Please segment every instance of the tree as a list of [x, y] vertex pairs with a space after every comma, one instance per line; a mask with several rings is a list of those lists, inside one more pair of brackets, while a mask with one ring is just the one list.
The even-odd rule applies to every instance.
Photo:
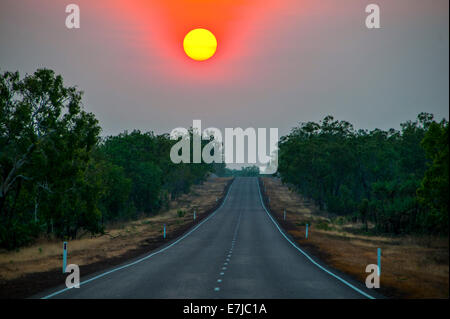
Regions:
[[111, 220], [134, 218], [140, 213], [156, 213], [169, 202], [169, 193], [173, 197], [189, 191], [191, 184], [203, 182], [214, 165], [204, 163], [188, 164], [173, 164], [170, 159], [170, 150], [176, 141], [171, 140], [168, 134], [155, 136], [152, 132], [142, 133], [136, 130], [109, 137], [103, 141], [99, 139], [100, 128], [94, 116], [84, 111], [81, 104], [82, 94], [77, 88], [64, 86], [62, 77], [47, 69], [39, 69], [32, 75], [28, 75], [21, 79], [18, 73], [4, 72], [0, 79], [0, 247], [11, 249], [28, 243], [36, 236], [45, 232], [53, 234], [61, 238], [75, 238], [81, 230], [96, 233], [102, 232], [104, 224]]
[[402, 122], [400, 131], [392, 129], [385, 131], [377, 129], [372, 131], [362, 130], [355, 131], [350, 123], [343, 121], [336, 121], [329, 115], [319, 123], [310, 122], [301, 124], [280, 140], [279, 161], [278, 171], [284, 183], [288, 183], [299, 192], [315, 201], [320, 208], [341, 215], [359, 215], [367, 231], [369, 221], [374, 222], [376, 231], [398, 234], [402, 233], [427, 231], [436, 233], [448, 230], [448, 132], [444, 128], [449, 126], [445, 121], [440, 124], [435, 122], [431, 114], [421, 112], [415, 121]]
[[419, 201], [426, 211], [421, 221], [426, 224], [427, 228], [437, 230], [442, 233], [448, 233], [448, 217], [449, 187], [449, 149], [448, 122], [444, 120], [439, 123], [434, 122], [430, 124], [427, 132], [421, 143], [422, 147], [425, 149], [426, 155], [430, 162], [424, 176], [419, 189], [417, 191]]
[[89, 199], [81, 197], [79, 190], [83, 188], [83, 175], [92, 149], [97, 143], [100, 130], [97, 121], [93, 115], [82, 110], [81, 101], [82, 93], [74, 87], [65, 87], [61, 76], [48, 69], [39, 69], [33, 74], [20, 79], [18, 72], [6, 72], [1, 75], [0, 82], [0, 218], [2, 226], [0, 230], [0, 246], [13, 247], [30, 239], [34, 232], [28, 233], [27, 230], [36, 229], [35, 225], [39, 219], [41, 225], [53, 220], [59, 227], [59, 234], [63, 236], [68, 227], [66, 218], [75, 207], [83, 210], [75, 219], [76, 224], [94, 228], [95, 220], [91, 220], [91, 215], [96, 217], [95, 206]]

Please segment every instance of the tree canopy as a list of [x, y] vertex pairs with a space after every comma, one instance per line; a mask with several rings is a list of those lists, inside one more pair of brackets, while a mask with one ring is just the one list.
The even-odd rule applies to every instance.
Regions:
[[331, 116], [327, 116], [319, 123], [311, 122], [303, 123], [281, 139], [279, 155], [279, 173], [283, 181], [292, 185], [299, 192], [315, 201], [320, 208], [337, 214], [354, 216], [367, 225], [367, 220], [375, 223], [377, 231], [393, 233], [423, 232], [448, 233], [448, 123], [444, 120], [439, 123], [435, 122], [431, 114], [421, 113], [416, 120], [401, 124], [401, 130], [355, 130], [349, 122], [336, 120]]
[[75, 238], [81, 229], [95, 234], [103, 231], [104, 223], [112, 220], [134, 218], [141, 214], [154, 214], [166, 206], [169, 200], [189, 191], [192, 184], [201, 183], [214, 168], [212, 164], [201, 163], [193, 164], [175, 164], [170, 161], [170, 150], [175, 141], [171, 140], [168, 134], [155, 135], [151, 132], [143, 133], [137, 130], [101, 139], [99, 135], [101, 130], [94, 115], [83, 110], [82, 103], [82, 92], [75, 87], [65, 87], [62, 77], [47, 69], [41, 69], [21, 79], [18, 73], [4, 72], [0, 79], [0, 247], [11, 249], [27, 244], [40, 234], [50, 234], [62, 238]]

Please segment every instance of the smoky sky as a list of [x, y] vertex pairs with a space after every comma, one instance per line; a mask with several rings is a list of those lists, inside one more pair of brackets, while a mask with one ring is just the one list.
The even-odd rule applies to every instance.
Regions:
[[[201, 119], [203, 127], [277, 127], [282, 136], [300, 122], [321, 120], [327, 115], [353, 123], [356, 128], [398, 128], [401, 121], [414, 120], [419, 112], [433, 113], [437, 119], [448, 118], [449, 87], [449, 2], [445, 0], [322, 0], [277, 1], [276, 8], [264, 10], [264, 2], [247, 5], [246, 10], [230, 16], [218, 45], [217, 60], [212, 59], [207, 66], [188, 64], [168, 33], [171, 23], [170, 16], [160, 14], [156, 6], [141, 8], [142, 1], [73, 0], [69, 1], [33, 0], [0, 0], [0, 70], [19, 71], [23, 75], [42, 67], [50, 68], [62, 75], [67, 85], [75, 85], [84, 92], [83, 104], [86, 110], [95, 114], [103, 129], [102, 135], [116, 134], [126, 130], [138, 129], [158, 133], [170, 132], [174, 127], [190, 127], [193, 119]], [[65, 6], [70, 3], [79, 4], [81, 11], [81, 29], [71, 31], [65, 27]], [[381, 9], [381, 29], [367, 29], [365, 7], [370, 3], [377, 3]], [[174, 48], [172, 55], [163, 47]]]

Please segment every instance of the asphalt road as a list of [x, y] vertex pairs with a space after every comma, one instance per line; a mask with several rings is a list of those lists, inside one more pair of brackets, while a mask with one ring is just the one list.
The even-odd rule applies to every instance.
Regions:
[[370, 296], [378, 297], [375, 292], [316, 261], [312, 261], [290, 242], [281, 232], [263, 207], [256, 178], [236, 178], [222, 206], [193, 230], [154, 253], [118, 267], [81, 279], [81, 288], [66, 289], [62, 286], [45, 292], [35, 297], [68, 298], [366, 298]]

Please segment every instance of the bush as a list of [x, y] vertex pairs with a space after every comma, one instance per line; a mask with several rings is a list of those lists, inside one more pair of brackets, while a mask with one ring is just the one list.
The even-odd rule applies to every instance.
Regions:
[[8, 250], [12, 250], [18, 247], [24, 246], [30, 243], [37, 238], [40, 232], [41, 232], [41, 228], [39, 224], [33, 222], [29, 224], [13, 221], [12, 225], [8, 226], [0, 223], [0, 247], [4, 247]]
[[329, 226], [328, 222], [322, 221], [318, 223], [315, 227], [318, 229], [328, 231], [333, 229]]

